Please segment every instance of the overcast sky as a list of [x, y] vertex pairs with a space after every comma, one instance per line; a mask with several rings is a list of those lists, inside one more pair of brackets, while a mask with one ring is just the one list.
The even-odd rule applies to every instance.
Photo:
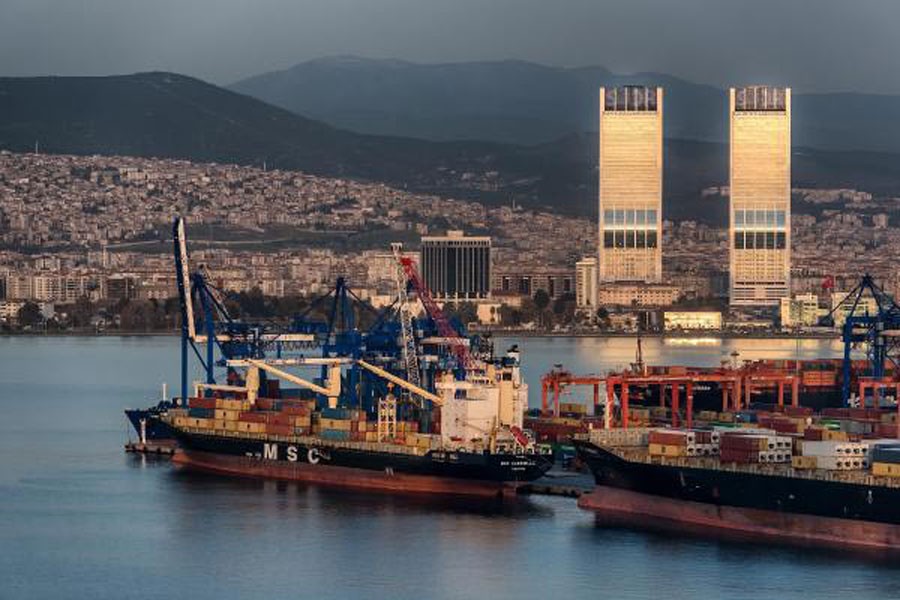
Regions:
[[340, 54], [434, 62], [513, 58], [566, 66], [603, 65], [616, 72], [657, 71], [716, 85], [751, 82], [790, 84], [798, 91], [854, 91], [900, 93], [900, 0], [286, 0], [0, 0], [0, 75], [77, 74], [111, 74], [153, 70], [176, 71], [221, 84], [318, 57]]

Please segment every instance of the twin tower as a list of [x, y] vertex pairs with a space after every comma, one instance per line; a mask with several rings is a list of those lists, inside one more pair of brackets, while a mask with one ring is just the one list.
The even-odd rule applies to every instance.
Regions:
[[[790, 293], [791, 89], [765, 86], [730, 88], [729, 95], [730, 150], [729, 292], [731, 305], [755, 306], [775, 305]], [[598, 279], [601, 285], [618, 282], [660, 283], [662, 278], [663, 89], [659, 87], [627, 86], [600, 89], [599, 150], [599, 245]]]

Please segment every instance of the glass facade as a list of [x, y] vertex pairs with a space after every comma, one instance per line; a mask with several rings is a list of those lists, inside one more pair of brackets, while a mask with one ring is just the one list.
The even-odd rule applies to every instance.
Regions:
[[641, 86], [627, 86], [614, 88], [601, 88], [600, 126], [599, 190], [600, 220], [598, 278], [600, 282], [635, 282], [658, 283], [662, 277], [661, 245], [662, 231], [662, 130], [663, 94], [661, 88]]
[[732, 305], [775, 306], [780, 304], [780, 299], [790, 295], [790, 240], [791, 132], [790, 89], [765, 86], [733, 88], [730, 93], [730, 204], [730, 301]]
[[623, 87], [605, 89], [603, 101], [604, 111], [634, 112], [639, 111], [648, 112], [656, 112], [659, 106], [657, 88], [640, 86], [621, 86]]
[[480, 237], [449, 236], [423, 238], [420, 253], [420, 268], [423, 280], [437, 299], [478, 299], [487, 298], [490, 290], [491, 274], [491, 245], [490, 238]]

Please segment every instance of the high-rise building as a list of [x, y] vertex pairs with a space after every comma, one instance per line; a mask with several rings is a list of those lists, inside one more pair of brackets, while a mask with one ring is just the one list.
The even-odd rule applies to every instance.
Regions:
[[662, 230], [663, 135], [663, 90], [659, 87], [625, 86], [600, 90], [599, 151], [599, 245], [598, 278], [601, 283], [626, 281], [655, 283], [662, 280], [661, 242]]
[[447, 231], [447, 236], [434, 236], [422, 237], [420, 252], [420, 269], [422, 277], [436, 299], [443, 300], [475, 300], [489, 297], [491, 278], [491, 238], [487, 236], [465, 236], [462, 231]]
[[731, 305], [760, 306], [778, 306], [781, 298], [789, 296], [790, 292], [791, 108], [790, 89], [765, 86], [751, 86], [730, 89], [730, 225], [729, 229], [730, 253], [730, 271], [729, 292]]
[[576, 297], [576, 307], [581, 310], [593, 312], [598, 308], [597, 303], [597, 257], [586, 257], [581, 260], [576, 262], [576, 273], [575, 277]]

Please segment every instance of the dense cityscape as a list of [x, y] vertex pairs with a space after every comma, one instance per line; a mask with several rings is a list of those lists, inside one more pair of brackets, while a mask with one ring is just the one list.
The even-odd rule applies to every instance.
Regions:
[[270, 600], [291, 596], [321, 600], [648, 599], [898, 600], [900, 590], [900, 239], [900, 2], [643, 0], [638, 2], [194, 0], [176, 3], [12, 0], [0, 20], [0, 353], [3, 418], [0, 422], [0, 549], [0, 598]]
[[[306, 298], [326, 292], [340, 275], [375, 306], [389, 305], [396, 293], [396, 267], [388, 247], [392, 241], [404, 241], [408, 251], [417, 251], [422, 237], [454, 231], [491, 236], [490, 284], [464, 312], [487, 326], [631, 331], [641, 323], [650, 328], [662, 327], [664, 309], [724, 313], [724, 320], [695, 319], [690, 315], [673, 315], [671, 327], [738, 327], [813, 326], [855, 283], [860, 271], [855, 258], [866, 252], [868, 269], [892, 295], [900, 284], [887, 259], [900, 248], [900, 235], [888, 226], [900, 199], [875, 197], [865, 191], [841, 189], [793, 189], [791, 288], [799, 304], [810, 309], [793, 322], [779, 312], [727, 308], [728, 229], [691, 221], [661, 221], [663, 276], [655, 283], [610, 283], [600, 286], [593, 306], [589, 293], [578, 294], [579, 268], [597, 247], [596, 222], [516, 207], [487, 207], [478, 203], [412, 193], [378, 184], [237, 166], [145, 158], [22, 154], [4, 151], [0, 156], [0, 312], [5, 327], [37, 326], [141, 329], [173, 326], [171, 319], [127, 317], [132, 311], [158, 313], [176, 293], [171, 263], [170, 222], [177, 213], [186, 215], [193, 252], [226, 291], [245, 294], [257, 289], [263, 296]], [[728, 186], [716, 186], [700, 192], [708, 202], [727, 202]]]

